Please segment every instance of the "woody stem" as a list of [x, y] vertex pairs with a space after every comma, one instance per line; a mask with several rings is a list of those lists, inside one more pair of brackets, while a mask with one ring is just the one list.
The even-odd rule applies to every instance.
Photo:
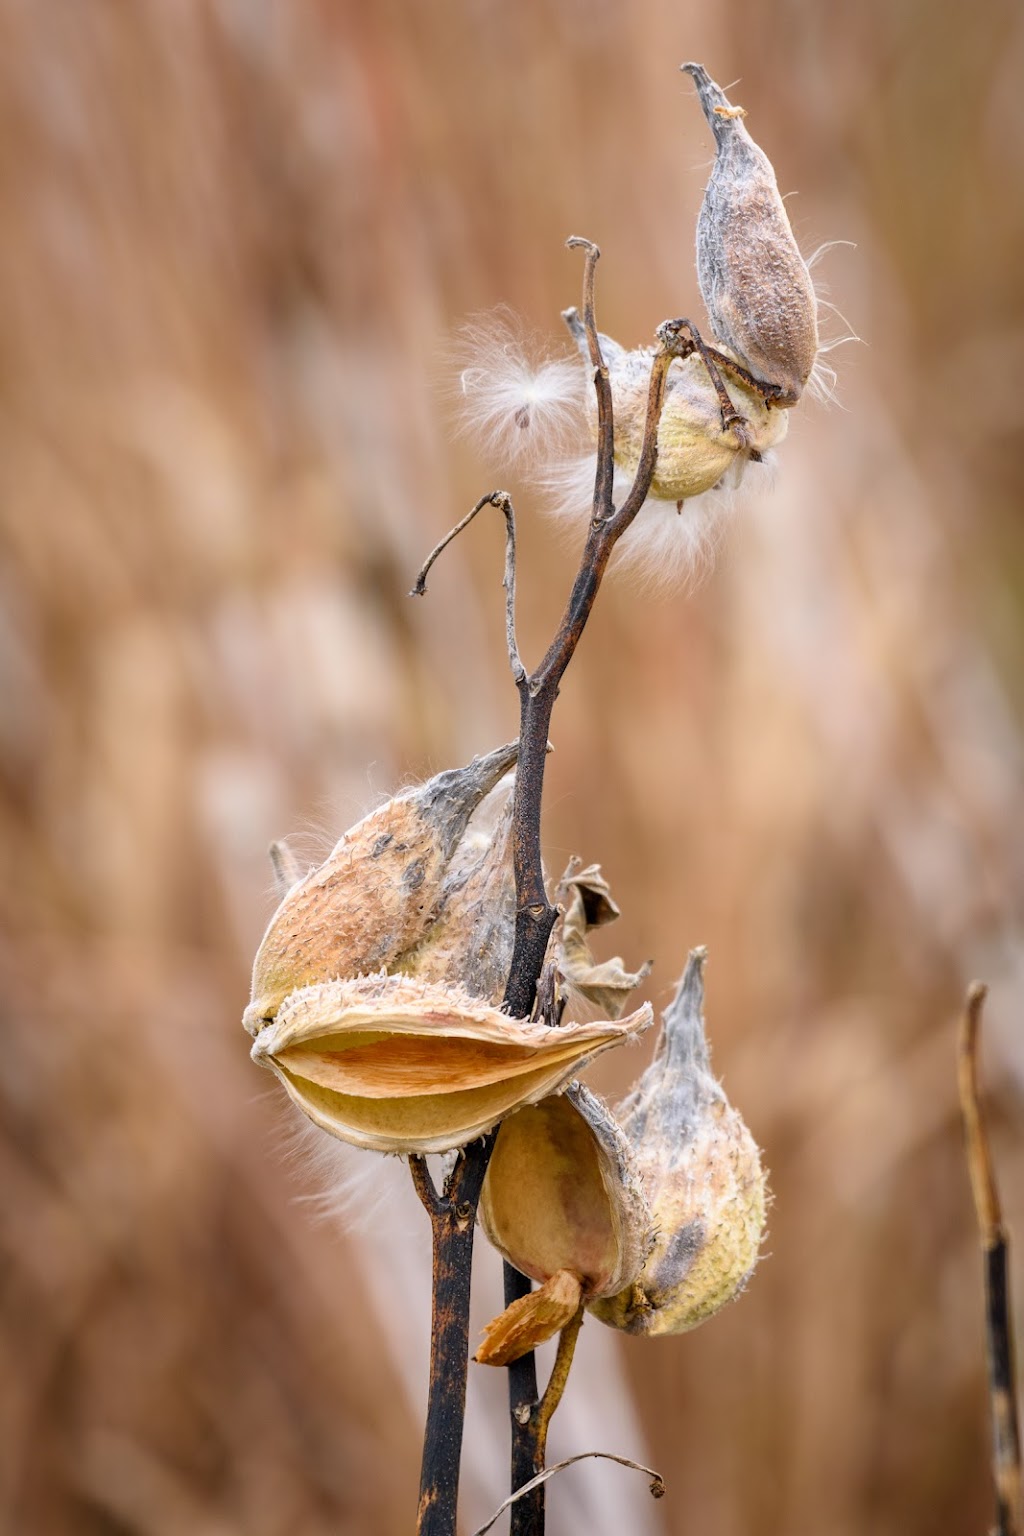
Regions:
[[[619, 510], [613, 506], [614, 430], [611, 388], [597, 333], [593, 283], [600, 249], [591, 242], [575, 238], [568, 245], [584, 250], [583, 318], [594, 375], [598, 420], [598, 450], [592, 512], [580, 566], [557, 632], [539, 666], [527, 676], [514, 645], [514, 525], [509, 498], [500, 492], [483, 498], [458, 528], [463, 528], [488, 501], [505, 513], [508, 532], [506, 563], [506, 621], [512, 666], [520, 698], [520, 741], [513, 801], [512, 841], [516, 896], [514, 949], [502, 1007], [512, 1017], [527, 1018], [532, 1012], [556, 911], [545, 890], [541, 857], [541, 809], [550, 720], [561, 680], [582, 635], [615, 544], [637, 515], [650, 489], [656, 465], [658, 431], [668, 369], [674, 357], [687, 355], [694, 343], [682, 334], [683, 322], [668, 321], [658, 330], [659, 347], [653, 354], [643, 444], [633, 485]], [[455, 1536], [459, 1463], [465, 1410], [472, 1241], [477, 1206], [496, 1132], [464, 1150], [442, 1193], [434, 1188], [422, 1159], [411, 1159], [414, 1184], [432, 1220], [434, 1281], [431, 1359], [417, 1536]], [[547, 1410], [538, 1401], [535, 1365], [531, 1354], [508, 1368], [512, 1419], [512, 1491], [542, 1471], [547, 1424], [568, 1370], [568, 1352], [557, 1395], [547, 1398]], [[510, 1536], [544, 1536], [544, 1497], [542, 1485], [520, 1499], [512, 1508]], [[506, 1303], [529, 1291], [529, 1281], [506, 1265]], [[429, 559], [415, 590], [422, 591], [427, 568], [448, 541], [447, 537]]]
[[[614, 463], [614, 424], [610, 383], [597, 332], [594, 299], [595, 268], [601, 252], [595, 244], [575, 238], [568, 244], [584, 249], [583, 318], [593, 368], [598, 417], [598, 453], [591, 519], [579, 569], [557, 632], [537, 669], [516, 683], [520, 693], [520, 745], [514, 792], [512, 834], [517, 907], [514, 948], [503, 1008], [516, 1018], [531, 1013], [556, 913], [546, 894], [541, 857], [541, 809], [550, 719], [560, 683], [585, 628], [615, 543], [633, 521], [649, 492], [656, 464], [658, 427], [664, 400], [666, 375], [672, 359], [690, 346], [670, 321], [658, 331], [661, 344], [652, 362], [643, 445], [634, 482], [620, 510], [612, 502]], [[543, 1469], [548, 1415], [540, 1418], [535, 1361], [532, 1352], [508, 1367], [511, 1426], [511, 1485], [513, 1493]], [[509, 1536], [543, 1536], [545, 1513], [544, 1486], [540, 1484], [511, 1507]], [[530, 1282], [505, 1264], [505, 1304], [529, 1292]]]
[[462, 1153], [441, 1194], [436, 1190], [423, 1157], [409, 1158], [414, 1186], [430, 1217], [432, 1233], [432, 1317], [427, 1416], [425, 1424], [416, 1536], [455, 1536], [459, 1477], [467, 1382], [470, 1286], [475, 1219], [480, 1192], [495, 1137], [494, 1132]]

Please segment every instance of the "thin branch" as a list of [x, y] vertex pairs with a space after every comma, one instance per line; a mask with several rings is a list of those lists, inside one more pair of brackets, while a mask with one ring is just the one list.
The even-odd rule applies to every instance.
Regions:
[[650, 1490], [652, 1497], [659, 1499], [664, 1496], [666, 1490], [664, 1480], [657, 1472], [630, 1459], [610, 1453], [595, 1451], [577, 1454], [560, 1462], [540, 1473], [520, 1488], [502, 1503], [488, 1522], [474, 1532], [474, 1536], [485, 1536], [506, 1509], [515, 1506], [516, 1502], [532, 1492], [559, 1472], [584, 1459], [605, 1459], [645, 1474], [651, 1479]]
[[441, 1214], [444, 1202], [439, 1194], [429, 1171], [425, 1157], [413, 1154], [409, 1159], [410, 1170], [414, 1187], [418, 1197], [431, 1218]]
[[614, 444], [614, 426], [612, 396], [608, 370], [602, 354], [596, 324], [595, 297], [594, 293], [596, 266], [601, 254], [598, 246], [584, 237], [572, 236], [566, 242], [569, 249], [582, 249], [585, 253], [583, 284], [583, 319], [594, 376], [594, 384], [597, 400], [598, 426], [597, 465], [593, 503], [595, 520], [611, 517], [613, 510]]
[[517, 684], [527, 675], [517, 648], [515, 617], [516, 537], [514, 508], [509, 493], [497, 490], [482, 497], [464, 518], [459, 521], [433, 549], [422, 566], [409, 596], [422, 596], [426, 595], [426, 578], [435, 561], [444, 550], [475, 518], [485, 506], [492, 505], [503, 513], [506, 524], [506, 547], [503, 583], [506, 594], [506, 640], [511, 670]]
[[978, 1040], [986, 987], [977, 981], [969, 986], [958, 1041], [958, 1080], [968, 1165], [983, 1256], [986, 1306], [986, 1342], [993, 1435], [993, 1469], [998, 1515], [997, 1536], [1021, 1536], [1021, 1455], [1016, 1370], [1010, 1299], [1009, 1243], [1002, 1219], [994, 1168], [981, 1106], [978, 1079]]
[[969, 988], [961, 1021], [958, 1056], [958, 1080], [969, 1171], [978, 1224], [983, 1246], [990, 1247], [1002, 1234], [1001, 1212], [993, 1165], [980, 1102], [977, 1055], [980, 1024], [988, 987], [975, 981]]
[[552, 1418], [560, 1403], [567, 1382], [584, 1316], [584, 1309], [582, 1304], [572, 1321], [561, 1331], [554, 1364], [544, 1395], [533, 1416], [532, 1423], [536, 1444], [535, 1461], [542, 1467], [545, 1459], [548, 1429]]
[[[717, 365], [728, 367], [730, 361], [721, 352], [706, 345], [698, 329], [689, 319], [682, 318], [672, 323], [680, 330], [685, 328], [690, 334], [693, 344], [689, 350], [696, 350], [703, 362], [719, 402], [723, 430], [733, 427], [741, 438], [747, 437], [745, 419], [737, 410], [725, 386]], [[747, 375], [751, 382], [761, 392], [751, 375]]]
[[783, 386], [771, 384], [759, 379], [735, 360], [717, 348], [705, 344], [704, 351], [711, 360], [724, 372], [729, 374], [762, 399], [767, 407], [778, 406], [784, 393]]

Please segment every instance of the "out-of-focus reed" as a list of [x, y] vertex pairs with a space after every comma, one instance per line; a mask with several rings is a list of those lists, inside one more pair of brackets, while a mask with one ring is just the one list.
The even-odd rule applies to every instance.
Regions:
[[[461, 318], [503, 300], [554, 336], [579, 281], [567, 234], [599, 239], [601, 324], [631, 346], [697, 303], [692, 234], [711, 149], [677, 62], [701, 57], [744, 105], [773, 158], [805, 250], [832, 236], [856, 240], [823, 263], [836, 300], [869, 345], [837, 355], [843, 411], [800, 408], [772, 495], [741, 510], [701, 591], [653, 602], [611, 585], [559, 703], [547, 829], [553, 867], [571, 850], [602, 861], [624, 906], [616, 947], [656, 958], [649, 996], [663, 1006], [688, 948], [706, 942], [714, 1064], [763, 1145], [776, 1197], [767, 1257], [743, 1302], [691, 1337], [622, 1343], [619, 1357], [670, 1497], [634, 1520], [635, 1488], [586, 1513], [596, 1469], [558, 1495], [576, 1519], [728, 1536], [982, 1529], [989, 1502], [980, 1295], [956, 1113], [952, 1022], [967, 973], [988, 978], [993, 1131], [1010, 1225], [1021, 1226], [1022, 986], [1024, 551], [1020, 529], [1020, 210], [1024, 125], [1017, 88], [1024, 24], [1009, 0], [969, 7], [871, 3], [844, 13], [785, 2], [732, 20], [691, 3], [341, 4], [50, 7], [3, 0], [0, 20], [0, 946], [4, 1027], [0, 1074], [0, 1525], [33, 1534], [407, 1531], [418, 1463], [417, 1349], [425, 1349], [428, 1297], [403, 1278], [425, 1262], [427, 1235], [399, 1191], [351, 1235], [309, 1219], [318, 1177], [286, 1162], [281, 1108], [250, 1065], [241, 1026], [249, 959], [271, 905], [267, 841], [297, 828], [317, 850], [397, 782], [507, 740], [517, 715], [502, 644], [499, 535], [480, 526], [449, 554], [424, 605], [404, 598], [421, 556], [496, 475], [451, 437], [430, 377]], [[549, 632], [572, 568], [516, 484], [523, 651]], [[556, 1426], [553, 1450], [640, 1449], [612, 1365], [598, 1372], [619, 1400]], [[483, 1517], [503, 1494], [501, 1383], [475, 1413], [494, 1416], [494, 1442], [469, 1444], [465, 1512]], [[636, 1066], [607, 1063], [591, 1081], [616, 1093]]]

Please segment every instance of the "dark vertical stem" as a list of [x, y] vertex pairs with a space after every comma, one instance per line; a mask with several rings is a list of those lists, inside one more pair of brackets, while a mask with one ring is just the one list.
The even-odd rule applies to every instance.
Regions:
[[1011, 1326], [1011, 1304], [1009, 1244], [1003, 1229], [984, 1251], [986, 1310], [986, 1330], [993, 1440], [993, 1465], [998, 1517], [997, 1536], [1020, 1536], [1021, 1455], [1014, 1348]]
[[469, 1310], [473, 1243], [477, 1204], [495, 1138], [493, 1134], [470, 1146], [460, 1157], [442, 1195], [436, 1191], [423, 1158], [410, 1158], [414, 1186], [430, 1217], [432, 1233], [432, 1323], [427, 1416], [425, 1426], [416, 1536], [455, 1536], [460, 1462], [463, 1434], [468, 1363]]
[[993, 1441], [992, 1462], [998, 1517], [997, 1536], [1021, 1536], [1021, 1448], [1009, 1272], [1009, 1248], [981, 1104], [978, 1082], [977, 1046], [982, 1010], [987, 991], [983, 984], [973, 983], [969, 989], [961, 1025], [958, 1052], [958, 1078], [967, 1157], [983, 1259], [985, 1298], [986, 1345]]
[[[532, 1351], [507, 1366], [511, 1430], [510, 1488], [513, 1492], [531, 1480], [543, 1468], [535, 1463], [536, 1442], [532, 1427], [539, 1400], [535, 1355]], [[511, 1507], [509, 1536], [532, 1536], [545, 1530], [545, 1485], [541, 1484]], [[531, 1282], [506, 1261], [504, 1268], [504, 1298], [506, 1306], [530, 1292]]]

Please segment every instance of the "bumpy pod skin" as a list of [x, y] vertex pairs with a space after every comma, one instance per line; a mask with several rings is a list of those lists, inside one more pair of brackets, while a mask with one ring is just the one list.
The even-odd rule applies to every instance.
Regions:
[[621, 1022], [605, 1021], [550, 1029], [540, 1023], [514, 1019], [456, 987], [379, 974], [307, 986], [288, 997], [273, 1020], [258, 1032], [251, 1057], [278, 1076], [295, 1104], [322, 1129], [353, 1145], [375, 1151], [415, 1154], [449, 1151], [485, 1133], [507, 1115], [559, 1091], [592, 1057], [646, 1029], [652, 1020], [648, 1004]]
[[[650, 495], [662, 501], [683, 502], [716, 487], [734, 465], [746, 463], [752, 451], [762, 456], [784, 438], [788, 424], [785, 414], [768, 408], [762, 396], [729, 375], [722, 378], [733, 405], [745, 422], [742, 437], [733, 426], [723, 428], [721, 406], [702, 358], [695, 354], [672, 362], [667, 375], [664, 404], [658, 432], [658, 455]], [[615, 427], [615, 463], [632, 476], [638, 467], [644, 431], [653, 351], [646, 348], [629, 351], [606, 335], [599, 336], [612, 392]], [[564, 315], [589, 375], [591, 368], [585, 332], [575, 310]], [[591, 430], [596, 434], [596, 404], [591, 391], [586, 398]]]
[[639, 1279], [613, 1297], [593, 1301], [589, 1308], [600, 1320], [628, 1332], [653, 1336], [687, 1331], [707, 1318], [742, 1290], [757, 1261], [764, 1226], [766, 1199], [765, 1180], [756, 1143], [711, 1073], [702, 1015], [704, 949], [692, 951], [675, 999], [665, 1014], [656, 1057], [618, 1114], [630, 1142], [653, 1209], [658, 1234]]
[[498, 1005], [502, 997], [511, 962], [515, 919], [515, 884], [511, 841], [513, 777], [497, 787], [491, 801], [475, 817], [448, 867], [434, 919], [417, 944], [390, 963], [389, 970], [427, 982], [458, 985], [473, 996]]
[[270, 922], [255, 958], [251, 1000], [242, 1020], [253, 1035], [273, 1019], [286, 997], [301, 988], [338, 978], [382, 970], [419, 941], [435, 913], [448, 866], [475, 808], [515, 763], [519, 744], [513, 743], [472, 761], [465, 769], [448, 770], [388, 801], [344, 834], [326, 861], [288, 892]]
[[716, 157], [697, 224], [697, 264], [699, 285], [715, 336], [756, 379], [777, 391], [773, 403], [783, 406], [795, 405], [809, 379], [818, 351], [817, 303], [809, 271], [799, 252], [770, 161], [744, 127], [742, 109], [736, 109], [699, 63], [687, 63], [681, 67], [693, 77], [702, 108], [716, 140]]

